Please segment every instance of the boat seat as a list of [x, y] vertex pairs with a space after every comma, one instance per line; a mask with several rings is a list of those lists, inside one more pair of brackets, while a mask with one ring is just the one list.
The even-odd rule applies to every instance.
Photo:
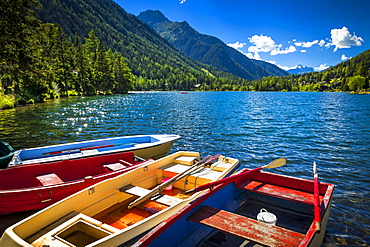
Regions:
[[[263, 182], [256, 181], [252, 180], [249, 180], [237, 185], [238, 188], [245, 190], [247, 190], [264, 194], [290, 200], [307, 204], [314, 204], [314, 198], [313, 193], [311, 193], [303, 191], [285, 187], [280, 186]], [[320, 196], [320, 202], [323, 199], [321, 195]]]
[[103, 165], [104, 167], [111, 171], [116, 171], [121, 169], [126, 168], [126, 166], [120, 163], [111, 163], [113, 164], [109, 164]]
[[104, 167], [111, 171], [115, 171], [125, 168], [133, 166], [134, 164], [128, 162], [124, 160], [121, 159], [116, 163], [107, 164], [103, 165]]
[[119, 162], [120, 163], [123, 165], [127, 166], [128, 167], [135, 165], [131, 163], [130, 163], [127, 161], [120, 159]]
[[39, 175], [41, 176], [36, 176], [36, 179], [42, 184], [40, 185], [47, 186], [60, 184], [65, 182], [59, 178], [55, 173], [48, 173], [50, 174]]
[[207, 206], [203, 206], [189, 217], [190, 220], [201, 224], [250, 241], [267, 246], [279, 247], [282, 246], [299, 246], [306, 235], [297, 232], [272, 225], [233, 213]]
[[[121, 192], [141, 197], [142, 196], [144, 196], [150, 192], [150, 190], [140, 187], [131, 185], [127, 185], [119, 189], [120, 193]], [[165, 205], [170, 206], [177, 203], [182, 201], [181, 199], [177, 198], [167, 195], [159, 194], [159, 195], [152, 197], [151, 200], [152, 200]]]

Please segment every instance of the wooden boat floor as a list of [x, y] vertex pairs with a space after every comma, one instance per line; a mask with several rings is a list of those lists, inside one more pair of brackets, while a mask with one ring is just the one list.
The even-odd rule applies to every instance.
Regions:
[[242, 238], [268, 246], [299, 246], [305, 235], [300, 233], [272, 225], [271, 225], [246, 217], [233, 213], [207, 206], [204, 206], [190, 216], [191, 220], [202, 224]]
[[[169, 207], [155, 201], [149, 199], [138, 205], [130, 209], [127, 208], [128, 203], [132, 201], [132, 199], [128, 199], [120, 203], [118, 203], [95, 215], [92, 217], [98, 220], [121, 230], [145, 219], [156, 213]], [[184, 195], [180, 193], [180, 189], [174, 188], [171, 190], [164, 190], [162, 194], [173, 196], [173, 197], [183, 199], [189, 197], [189, 195]]]
[[163, 190], [162, 193], [163, 194], [171, 196], [177, 198], [181, 199], [185, 199], [189, 198], [192, 194], [186, 194], [186, 195], [182, 193], [183, 191], [183, 190], [176, 188], [174, 188], [170, 190]]
[[293, 231], [298, 232], [303, 234], [307, 232], [310, 226], [313, 219], [313, 215], [311, 211], [307, 213], [298, 212], [294, 210], [294, 204], [291, 209], [286, 209], [282, 208], [278, 205], [276, 205], [251, 199], [248, 199], [236, 212], [237, 214], [257, 220], [257, 216], [261, 209], [264, 208], [268, 211], [276, 215], [277, 219], [276, 226], [292, 230]]

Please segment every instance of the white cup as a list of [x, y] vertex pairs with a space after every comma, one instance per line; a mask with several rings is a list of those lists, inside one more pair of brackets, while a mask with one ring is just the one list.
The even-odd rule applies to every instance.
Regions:
[[277, 220], [277, 217], [273, 214], [267, 211], [267, 210], [263, 208], [259, 211], [261, 212], [257, 215], [257, 220], [263, 222], [264, 222], [268, 224], [275, 225]]

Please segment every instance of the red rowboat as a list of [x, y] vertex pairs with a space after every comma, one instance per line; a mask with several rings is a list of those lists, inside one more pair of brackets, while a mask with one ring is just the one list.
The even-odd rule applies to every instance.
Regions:
[[[165, 246], [251, 246], [255, 244], [266, 246], [321, 246], [325, 233], [326, 226], [328, 221], [333, 194], [334, 185], [330, 184], [260, 171], [260, 167], [252, 170], [247, 169], [243, 172], [208, 185], [203, 185], [201, 189], [210, 188], [205, 194], [186, 206], [141, 238], [134, 246], [162, 246], [165, 242]], [[322, 228], [317, 229], [317, 219], [314, 215], [314, 209], [317, 199], [314, 187], [318, 185], [319, 213]]]
[[31, 164], [11, 167], [7, 169], [0, 170], [0, 214], [5, 214], [40, 209], [50, 205], [66, 197], [87, 187], [104, 180], [118, 175], [150, 163], [154, 160], [149, 159], [145, 161], [134, 156], [134, 152], [129, 152], [71, 160], [64, 160], [52, 163], [38, 164]]

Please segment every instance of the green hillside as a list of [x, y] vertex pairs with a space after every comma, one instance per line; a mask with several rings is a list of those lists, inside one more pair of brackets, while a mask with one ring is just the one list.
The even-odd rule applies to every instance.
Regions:
[[281, 77], [266, 77], [260, 80], [253, 81], [253, 88], [258, 91], [279, 91], [283, 90], [292, 91], [349, 91], [360, 92], [369, 89], [370, 73], [370, 49], [357, 56], [321, 72], [313, 72], [300, 75], [292, 75]]
[[201, 34], [195, 30], [185, 21], [180, 23], [178, 22], [171, 22], [159, 11], [148, 10], [139, 14], [139, 18], [149, 25], [161, 35], [169, 41], [182, 52], [195, 60], [215, 67], [221, 70], [238, 76], [250, 80], [260, 79], [266, 76], [283, 76], [288, 75], [288, 73], [274, 65], [266, 62], [250, 59], [238, 51], [228, 46], [218, 38], [212, 36]]
[[[134, 89], [139, 90], [143, 89], [148, 90], [193, 90], [195, 85], [202, 83], [212, 84], [214, 83], [218, 85], [224, 84], [225, 80], [230, 81], [234, 84], [245, 84], [247, 82], [233, 75], [220, 71], [213, 67], [196, 62], [180, 52], [169, 42], [164, 39], [151, 28], [138, 19], [136, 16], [129, 14], [117, 4], [110, 0], [39, 0], [43, 7], [37, 11], [38, 18], [45, 22], [55, 23], [61, 26], [70, 37], [77, 34], [82, 37], [86, 37], [89, 32], [94, 29], [96, 36], [101, 39], [106, 46], [114, 51], [118, 52], [127, 59], [128, 64], [136, 78], [135, 82]], [[210, 77], [202, 71], [203, 68], [211, 72], [216, 77]]]

